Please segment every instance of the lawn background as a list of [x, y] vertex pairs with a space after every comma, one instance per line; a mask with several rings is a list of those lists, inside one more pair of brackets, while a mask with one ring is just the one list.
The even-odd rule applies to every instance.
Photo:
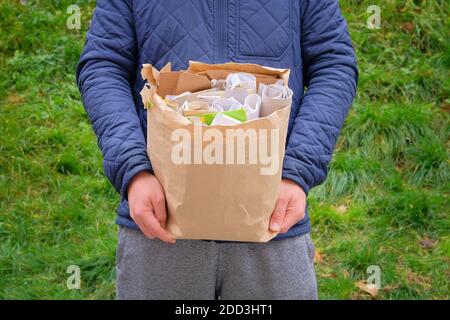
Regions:
[[[356, 50], [361, 74], [357, 98], [342, 132], [326, 184], [312, 190], [309, 201], [313, 229], [312, 236], [316, 244], [316, 266], [321, 299], [370, 299], [356, 284], [367, 278], [367, 266], [376, 265], [381, 269], [381, 288], [378, 299], [449, 299], [450, 269], [449, 175], [450, 47], [449, 6], [447, 1], [348, 1], [340, 1], [343, 13], [347, 19]], [[36, 1], [0, 0], [0, 299], [114, 299], [114, 273], [117, 230], [114, 221], [118, 198], [102, 173], [102, 159], [75, 83], [75, 70], [95, 1]], [[381, 6], [382, 30], [371, 30], [366, 27], [367, 9], [372, 4]], [[66, 27], [67, 9], [70, 4], [80, 5], [82, 30], [70, 30]], [[67, 290], [67, 267], [73, 264], [81, 267], [81, 290]]]

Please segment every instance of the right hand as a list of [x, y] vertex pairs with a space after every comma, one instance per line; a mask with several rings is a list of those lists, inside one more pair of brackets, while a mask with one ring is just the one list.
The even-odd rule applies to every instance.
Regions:
[[148, 172], [141, 172], [133, 178], [128, 188], [128, 201], [130, 210], [130, 214], [135, 223], [139, 226], [140, 230], [150, 239], [158, 238], [164, 242], [172, 244], [175, 244], [175, 239], [169, 232], [165, 230], [167, 215], [166, 210], [164, 190], [156, 177]]

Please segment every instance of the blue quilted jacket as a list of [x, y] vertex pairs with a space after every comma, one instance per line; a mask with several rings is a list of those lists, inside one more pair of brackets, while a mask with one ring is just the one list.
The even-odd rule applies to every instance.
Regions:
[[[117, 220], [118, 224], [136, 229], [137, 225], [130, 218], [126, 192], [131, 179], [141, 171], [153, 171], [146, 150], [146, 111], [143, 107], [139, 93], [144, 84], [140, 76], [140, 70], [143, 63], [150, 63], [161, 69], [170, 60], [174, 69], [186, 69], [189, 59], [217, 64], [229, 61], [260, 64], [268, 66], [291, 69], [290, 85], [294, 92], [294, 100], [290, 117], [285, 159], [283, 165], [283, 177], [295, 181], [307, 192], [313, 187], [324, 181], [335, 144], [355, 94], [358, 71], [356, 66], [354, 52], [337, 0], [98, 0], [84, 49], [77, 70], [77, 80], [85, 107], [98, 139], [98, 143], [103, 155], [105, 173], [121, 197]], [[279, 238], [307, 233], [310, 229], [308, 213], [305, 218]]]

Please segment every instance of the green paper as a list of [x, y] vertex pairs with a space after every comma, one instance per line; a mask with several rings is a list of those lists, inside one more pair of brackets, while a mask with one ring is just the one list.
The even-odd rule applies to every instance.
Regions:
[[200, 115], [204, 118], [204, 122], [208, 125], [212, 125], [211, 124], [217, 114], [223, 114], [228, 116], [241, 122], [246, 122], [247, 118], [245, 110], [242, 108], [240, 109], [235, 110], [220, 112], [216, 112], [204, 114]]

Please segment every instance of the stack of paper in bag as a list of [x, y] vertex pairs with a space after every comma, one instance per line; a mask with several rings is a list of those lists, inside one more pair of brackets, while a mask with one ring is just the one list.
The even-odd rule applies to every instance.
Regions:
[[155, 174], [165, 190], [168, 208], [168, 229], [176, 238], [265, 242], [277, 235], [269, 231], [269, 220], [277, 199], [290, 109], [293, 92], [288, 86], [289, 70], [269, 68], [253, 64], [226, 63], [213, 65], [191, 61], [188, 70], [171, 71], [170, 63], [159, 71], [150, 65], [143, 65], [142, 76], [147, 82], [141, 93], [144, 104], [148, 109], [148, 153]]

